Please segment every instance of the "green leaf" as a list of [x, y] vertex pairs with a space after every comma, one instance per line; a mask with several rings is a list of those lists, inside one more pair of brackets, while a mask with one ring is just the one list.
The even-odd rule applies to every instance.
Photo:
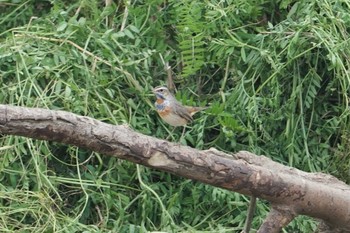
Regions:
[[134, 35], [130, 32], [132, 31], [129, 31], [126, 27], [123, 31], [125, 34], [127, 36], [131, 39], [135, 39]]
[[68, 25], [67, 22], [63, 21], [57, 26], [57, 31], [60, 32], [64, 31]]
[[247, 60], [247, 59], [244, 47], [241, 47], [241, 56], [243, 61], [246, 62]]

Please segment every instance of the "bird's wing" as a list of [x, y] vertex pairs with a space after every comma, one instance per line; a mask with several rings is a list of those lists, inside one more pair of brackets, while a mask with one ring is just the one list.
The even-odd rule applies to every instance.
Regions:
[[175, 105], [174, 108], [174, 113], [180, 116], [190, 122], [190, 121], [194, 120], [193, 119], [190, 113], [187, 108], [181, 105], [180, 103], [176, 102], [173, 104]]

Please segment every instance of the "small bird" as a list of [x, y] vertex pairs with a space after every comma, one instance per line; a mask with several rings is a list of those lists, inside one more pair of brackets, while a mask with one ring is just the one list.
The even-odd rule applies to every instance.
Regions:
[[184, 126], [193, 120], [192, 116], [196, 113], [202, 110], [206, 109], [206, 107], [199, 107], [185, 106], [178, 102], [174, 96], [170, 92], [167, 87], [157, 87], [153, 89], [153, 93], [155, 94], [157, 99], [155, 103], [156, 110], [161, 118], [167, 123], [173, 126]]

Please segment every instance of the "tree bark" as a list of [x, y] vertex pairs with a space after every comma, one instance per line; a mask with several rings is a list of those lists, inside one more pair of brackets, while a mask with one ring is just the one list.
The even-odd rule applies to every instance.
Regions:
[[[177, 175], [243, 194], [252, 196], [269, 201], [273, 207], [265, 222], [258, 232], [269, 232], [265, 229], [272, 229], [276, 232], [286, 225], [297, 215], [307, 215], [321, 220], [324, 231], [331, 229], [340, 232], [350, 232], [350, 186], [329, 175], [318, 173], [308, 173], [279, 164], [264, 156], [259, 156], [243, 151], [233, 154], [227, 154], [214, 149], [202, 151], [141, 134], [134, 131], [126, 126], [112, 125], [104, 123], [88, 117], [80, 116], [67, 112], [33, 108], [16, 107], [4, 105], [0, 105], [0, 133], [3, 134], [23, 136], [43, 140], [59, 142], [89, 149], [104, 154], [172, 173]], [[273, 220], [279, 222], [273, 224]]]
[[275, 206], [277, 207], [273, 207], [265, 220], [259, 229], [258, 233], [277, 233], [281, 232], [282, 228], [286, 226], [294, 219], [295, 215], [295, 213], [290, 210], [292, 209], [288, 206], [284, 208], [281, 206]]

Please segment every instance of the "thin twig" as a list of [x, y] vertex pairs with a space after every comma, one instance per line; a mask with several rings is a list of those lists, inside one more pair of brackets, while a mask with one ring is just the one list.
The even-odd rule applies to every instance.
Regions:
[[247, 215], [246, 220], [244, 227], [244, 231], [243, 229], [242, 233], [249, 233], [251, 226], [254, 215], [254, 214], [256, 207], [256, 199], [258, 199], [254, 196], [251, 196], [250, 200], [250, 204], [249, 206]]
[[130, 1], [126, 1], [125, 6], [123, 18], [120, 31], [123, 31], [125, 27], [128, 16], [128, 6], [130, 5]]
[[166, 81], [168, 89], [173, 92], [175, 90], [175, 86], [172, 75], [172, 70], [171, 65], [170, 67], [168, 60], [166, 63], [165, 61], [162, 55], [163, 54], [159, 54], [160, 57], [164, 67], [164, 69], [167, 73], [167, 79]]
[[[113, 1], [111, 0], [105, 0], [105, 4], [106, 8], [110, 6], [111, 6]], [[110, 24], [112, 20], [110, 18], [112, 17], [107, 16], [106, 19], [106, 26], [109, 27], [109, 23]]]

